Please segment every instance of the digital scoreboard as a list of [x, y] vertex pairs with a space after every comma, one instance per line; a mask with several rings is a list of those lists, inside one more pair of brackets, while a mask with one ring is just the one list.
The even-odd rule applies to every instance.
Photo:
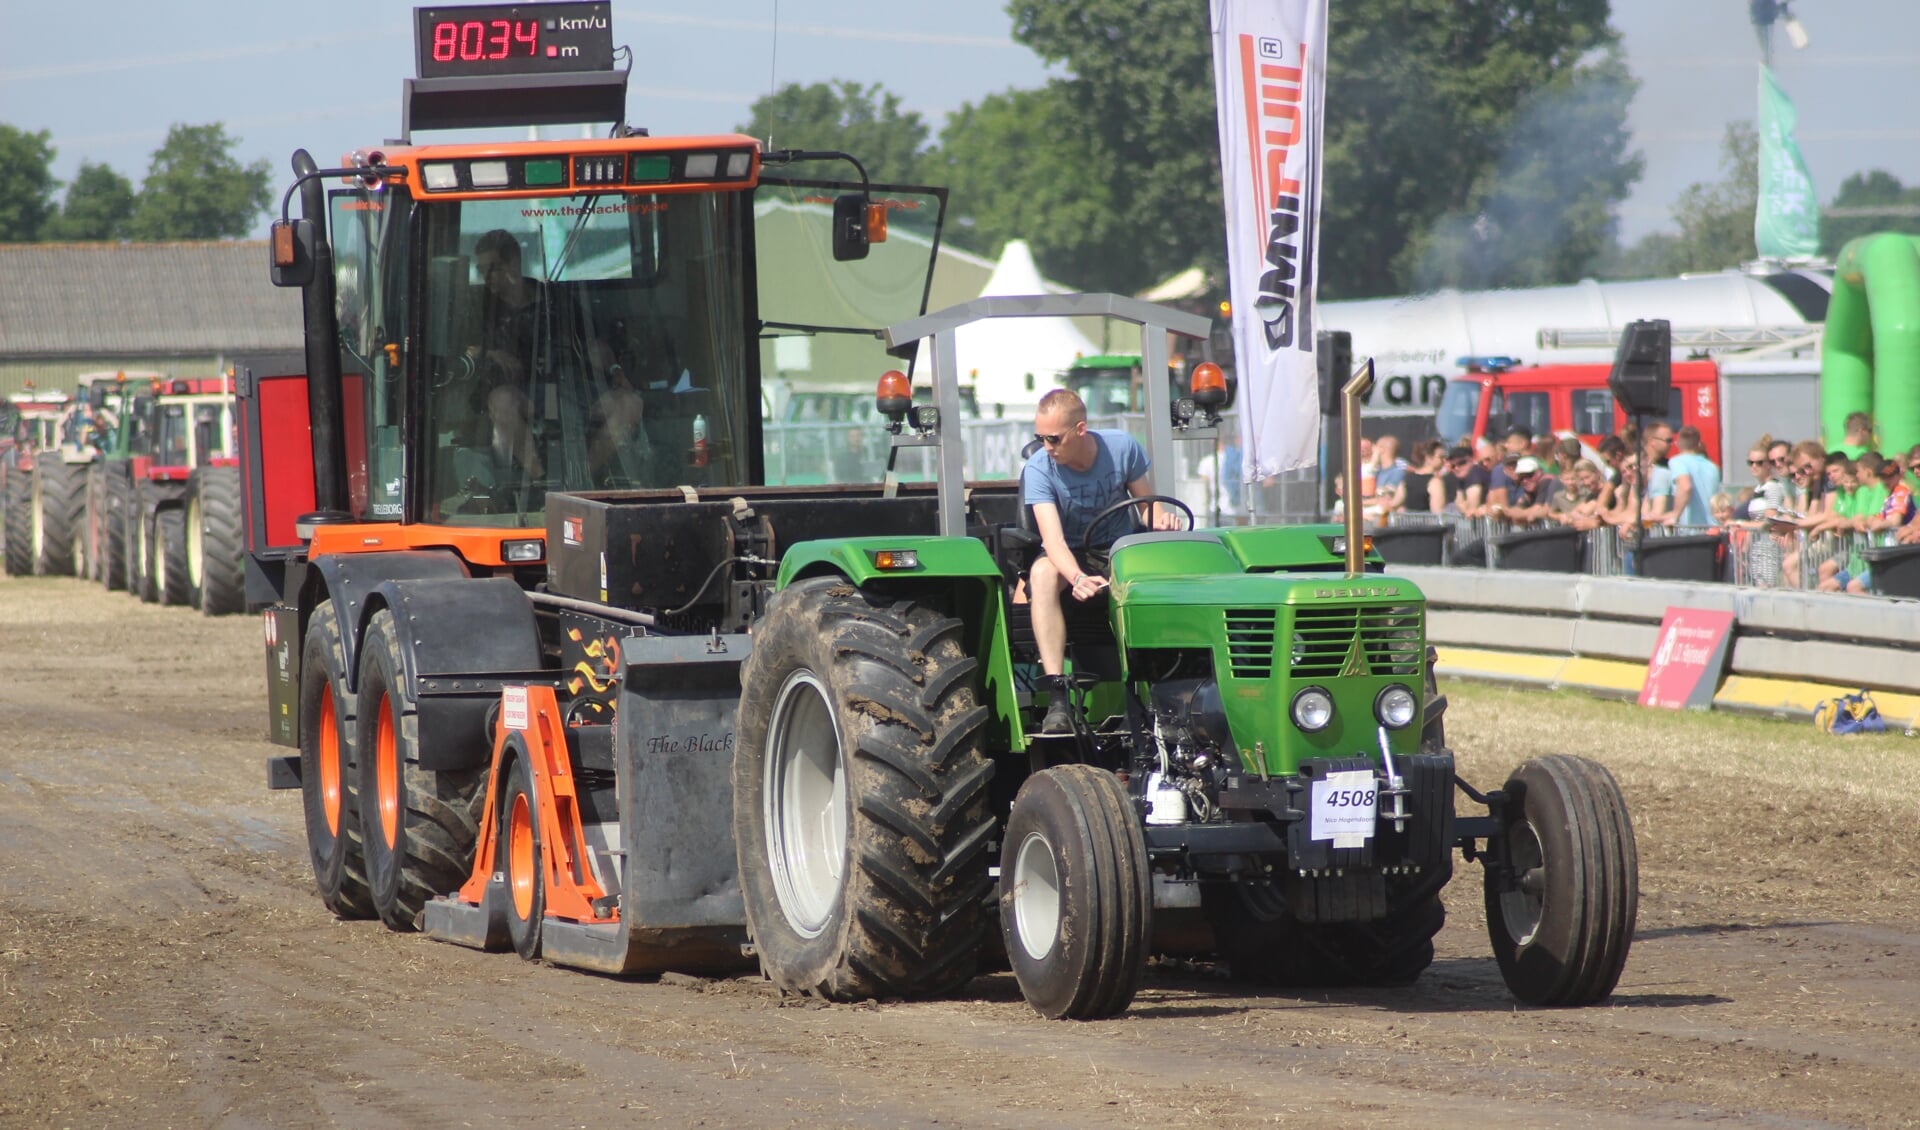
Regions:
[[500, 75], [608, 71], [614, 64], [609, 1], [563, 2], [429, 7], [415, 8], [417, 73], [420, 79]]

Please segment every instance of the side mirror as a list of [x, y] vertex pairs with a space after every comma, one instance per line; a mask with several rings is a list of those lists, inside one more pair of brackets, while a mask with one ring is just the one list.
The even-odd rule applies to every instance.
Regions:
[[280, 220], [273, 223], [270, 230], [270, 247], [271, 253], [270, 272], [272, 284], [279, 287], [304, 287], [314, 280], [314, 258], [313, 254], [314, 230], [311, 220], [302, 218], [297, 220]]
[[865, 259], [869, 253], [868, 210], [866, 198], [862, 194], [850, 193], [835, 197], [833, 208], [832, 233], [832, 251], [836, 261], [851, 261]]

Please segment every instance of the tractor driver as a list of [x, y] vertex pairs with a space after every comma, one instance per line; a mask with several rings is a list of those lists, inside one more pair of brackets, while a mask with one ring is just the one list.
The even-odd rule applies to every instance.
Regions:
[[[1088, 570], [1075, 551], [1087, 536], [1089, 524], [1105, 509], [1127, 498], [1151, 495], [1148, 457], [1138, 442], [1122, 430], [1088, 429], [1084, 401], [1069, 389], [1053, 389], [1041, 399], [1036, 415], [1035, 437], [1043, 447], [1028, 459], [1022, 474], [1022, 502], [1031, 508], [1042, 549], [1029, 570], [1027, 590], [1033, 629], [1051, 699], [1041, 732], [1055, 734], [1072, 732], [1071, 706], [1063, 678], [1067, 636], [1061, 598], [1064, 590], [1083, 603], [1107, 588], [1108, 579]], [[1093, 533], [1108, 544], [1129, 525], [1117, 515]], [[1180, 519], [1155, 504], [1151, 508], [1154, 529], [1173, 529]]]

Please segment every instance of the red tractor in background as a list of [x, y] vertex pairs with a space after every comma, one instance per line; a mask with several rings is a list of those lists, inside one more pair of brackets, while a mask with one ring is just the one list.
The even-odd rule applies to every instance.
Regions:
[[62, 391], [37, 392], [30, 387], [0, 402], [0, 518], [0, 540], [4, 540], [4, 565], [8, 575], [27, 575], [33, 572], [35, 557], [32, 495], [34, 466], [39, 452], [57, 447], [60, 420], [70, 398]]
[[[137, 452], [127, 458], [127, 493], [120, 530], [112, 527], [116, 511], [110, 505], [103, 544], [120, 546], [127, 589], [144, 601], [195, 606], [211, 616], [244, 610], [241, 492], [234, 438], [234, 401], [229, 377], [157, 381], [129, 431]], [[119, 486], [109, 478], [109, 493]]]

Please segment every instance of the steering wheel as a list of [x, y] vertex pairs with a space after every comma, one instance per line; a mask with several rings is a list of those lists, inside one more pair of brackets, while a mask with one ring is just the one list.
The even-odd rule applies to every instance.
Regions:
[[[1093, 534], [1109, 516], [1128, 508], [1134, 508], [1153, 503], [1165, 504], [1185, 515], [1185, 524], [1182, 528], [1189, 531], [1196, 527], [1191, 507], [1176, 497], [1156, 494], [1142, 496], [1130, 496], [1103, 509], [1087, 525], [1080, 540], [1079, 553], [1083, 560], [1098, 560], [1104, 563], [1110, 558], [1110, 549], [1094, 550], [1091, 541]], [[1135, 508], [1132, 520], [1133, 532], [1143, 532], [1139, 511]]]

